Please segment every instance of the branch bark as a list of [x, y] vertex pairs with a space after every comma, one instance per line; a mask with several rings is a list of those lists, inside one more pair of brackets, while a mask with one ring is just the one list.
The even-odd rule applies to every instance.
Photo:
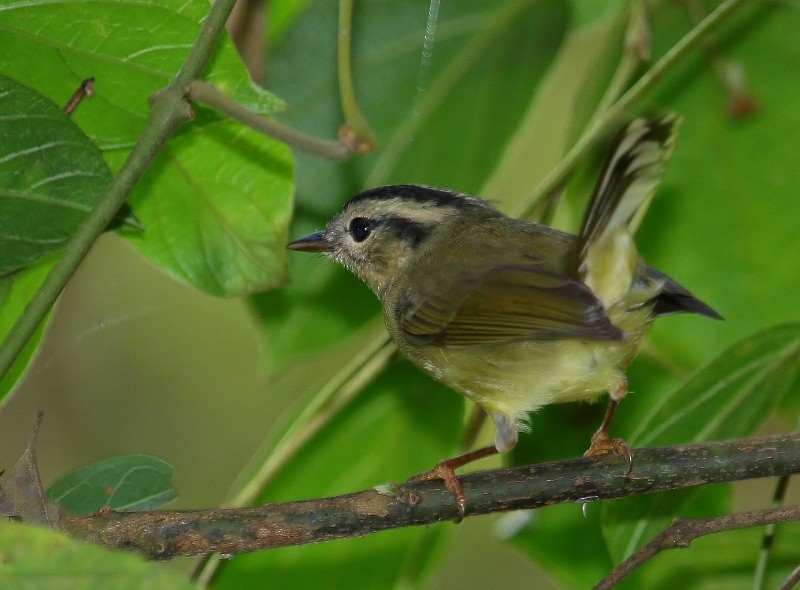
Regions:
[[[138, 551], [155, 560], [217, 552], [233, 554], [363, 535], [398, 527], [429, 524], [456, 517], [457, 511], [452, 497], [439, 481], [386, 484], [375, 489], [336, 497], [247, 508], [186, 511], [161, 511], [130, 513], [103, 512], [85, 517], [62, 517], [60, 527], [72, 536], [118, 548]], [[559, 503], [593, 501], [708, 484], [800, 473], [800, 433], [652, 449], [637, 449], [634, 454], [634, 468], [630, 477], [625, 477], [626, 465], [622, 459], [613, 455], [596, 458], [585, 458], [468, 474], [460, 478], [467, 500], [467, 515], [533, 508]]]
[[792, 506], [739, 513], [717, 517], [694, 519], [677, 518], [665, 529], [638, 551], [626, 559], [594, 587], [594, 590], [610, 590], [616, 587], [623, 579], [648, 560], [664, 550], [688, 547], [694, 539], [711, 534], [726, 531], [800, 520], [800, 506]]

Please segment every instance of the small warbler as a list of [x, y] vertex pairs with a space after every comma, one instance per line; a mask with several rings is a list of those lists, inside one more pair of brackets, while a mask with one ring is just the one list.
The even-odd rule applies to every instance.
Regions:
[[465, 514], [466, 500], [453, 470], [478, 458], [512, 449], [520, 432], [528, 429], [528, 414], [545, 404], [595, 399], [606, 391], [611, 397], [605, 418], [592, 439], [587, 455], [614, 451], [626, 457], [630, 472], [631, 454], [623, 440], [609, 438], [608, 430], [617, 405], [627, 392], [625, 369], [636, 355], [641, 339], [654, 318], [676, 312], [691, 312], [719, 319], [718, 314], [666, 275], [642, 263], [632, 237], [655, 190], [674, 141], [678, 118], [671, 113], [654, 119], [634, 119], [615, 139], [588, 205], [578, 235], [508, 217], [483, 200], [441, 189], [415, 185], [381, 186], [357, 194], [330, 220], [325, 229], [290, 242], [288, 249], [323, 253], [348, 268], [370, 287], [382, 303], [387, 330], [400, 350], [423, 371], [477, 403], [494, 420], [495, 444], [445, 461], [415, 479], [442, 478], [456, 500], [459, 520]]

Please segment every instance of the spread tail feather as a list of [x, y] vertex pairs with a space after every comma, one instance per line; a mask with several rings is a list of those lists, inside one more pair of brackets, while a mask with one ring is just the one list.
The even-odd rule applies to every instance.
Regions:
[[633, 120], [615, 139], [589, 202], [579, 235], [579, 245], [577, 273], [590, 288], [607, 309], [613, 308], [627, 297], [640, 262], [633, 239], [633, 234], [641, 220], [660, 180], [664, 165], [672, 150], [679, 118], [672, 113], [657, 118]]
[[621, 228], [632, 234], [637, 228], [661, 178], [662, 169], [672, 150], [680, 118], [672, 112], [657, 118], [633, 120], [615, 139], [587, 207], [579, 234], [581, 246], [579, 260], [584, 260], [591, 245], [604, 241]]

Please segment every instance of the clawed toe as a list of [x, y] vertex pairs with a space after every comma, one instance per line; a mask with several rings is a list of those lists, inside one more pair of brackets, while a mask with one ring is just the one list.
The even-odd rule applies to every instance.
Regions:
[[452, 495], [455, 501], [458, 512], [454, 522], [458, 523], [464, 518], [466, 510], [466, 498], [457, 476], [454, 470], [447, 461], [442, 461], [429, 471], [411, 477], [408, 481], [419, 482], [419, 481], [442, 480], [446, 488]]
[[498, 452], [494, 444], [486, 447], [440, 462], [431, 470], [412, 477], [407, 481], [427, 481], [439, 479], [443, 481], [447, 489], [452, 495], [456, 503], [457, 515], [453, 522], [459, 523], [465, 517], [467, 501], [459, 480], [455, 473], [455, 469], [477, 460], [493, 455]]
[[630, 476], [633, 464], [633, 457], [631, 449], [623, 439], [619, 438], [611, 439], [605, 431], [597, 431], [592, 437], [590, 447], [583, 455], [587, 457], [593, 457], [613, 453], [618, 455], [625, 459], [627, 466], [626, 477]]

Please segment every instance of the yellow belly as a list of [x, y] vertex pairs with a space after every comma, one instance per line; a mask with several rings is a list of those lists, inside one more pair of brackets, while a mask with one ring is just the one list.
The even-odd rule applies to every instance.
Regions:
[[595, 399], [618, 383], [623, 375], [620, 368], [628, 355], [628, 346], [623, 342], [589, 342], [574, 340], [521, 342], [474, 348], [454, 348], [428, 347], [414, 352], [412, 360], [433, 377], [474, 401], [489, 413], [502, 412], [517, 421], [523, 420], [528, 413], [546, 404]]

